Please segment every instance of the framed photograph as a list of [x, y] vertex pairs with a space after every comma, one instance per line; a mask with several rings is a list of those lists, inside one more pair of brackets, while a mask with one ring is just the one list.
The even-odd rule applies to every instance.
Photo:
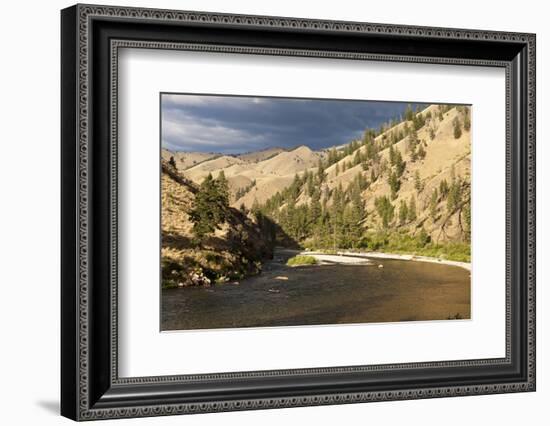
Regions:
[[62, 85], [62, 370], [61, 412], [73, 420], [84, 420], [535, 391], [535, 38], [532, 34], [85, 5], [77, 5], [61, 11]]

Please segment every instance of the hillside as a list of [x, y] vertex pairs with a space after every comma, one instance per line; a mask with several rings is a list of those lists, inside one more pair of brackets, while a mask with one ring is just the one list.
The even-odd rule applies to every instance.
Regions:
[[[401, 229], [408, 228], [413, 230], [421, 226], [436, 242], [463, 239], [465, 233], [460, 228], [460, 216], [457, 211], [443, 224], [441, 220], [446, 208], [446, 198], [438, 193], [435, 207], [431, 207], [433, 192], [438, 191], [442, 181], [451, 183], [455, 173], [455, 178], [461, 178], [469, 192], [471, 151], [469, 131], [463, 131], [459, 138], [454, 138], [453, 121], [462, 117], [456, 107], [444, 113], [441, 121], [437, 116], [438, 106], [431, 106], [422, 112], [423, 115], [430, 113], [432, 117], [427, 124], [418, 129], [417, 137], [426, 155], [412, 162], [409, 147], [410, 136], [404, 137], [391, 145], [395, 151], [399, 151], [405, 165], [396, 197], [392, 202], [396, 209], [404, 202], [410, 203], [411, 197], [415, 198], [417, 210], [417, 218], [414, 223], [408, 222], [398, 225]], [[352, 165], [357, 152], [365, 155], [368, 147], [364, 146], [326, 169], [327, 181], [324, 187], [333, 190], [340, 186], [345, 191], [359, 174], [372, 181], [362, 193], [368, 216], [367, 225], [376, 228], [380, 223], [374, 201], [379, 197], [391, 197], [391, 189], [389, 179], [392, 169], [390, 162], [390, 147], [379, 150], [380, 162], [371, 166], [377, 176], [374, 180], [368, 172], [363, 171], [361, 164], [346, 168], [345, 164]], [[385, 140], [389, 140], [392, 133], [402, 131], [406, 123], [400, 123], [375, 138], [375, 143], [383, 146]], [[433, 219], [431, 209], [437, 212]], [[345, 172], [336, 173], [337, 167]], [[433, 140], [430, 135], [430, 129], [433, 129]], [[397, 216], [398, 210], [393, 213]]]
[[286, 176], [295, 174], [316, 166], [318, 165], [319, 156], [309, 148], [305, 146], [301, 146], [291, 151], [284, 151], [271, 158], [261, 162], [256, 166], [256, 170], [263, 174], [272, 174], [278, 176]]
[[162, 149], [161, 156], [164, 161], [170, 161], [170, 158], [173, 157], [176, 165], [177, 169], [181, 171], [194, 166], [203, 162], [216, 157], [220, 155], [215, 153], [193, 152], [173, 152], [166, 149]]
[[253, 153], [248, 153], [236, 156], [219, 155], [198, 165], [182, 171], [185, 176], [199, 185], [210, 172], [215, 178], [222, 171], [228, 180], [232, 204], [235, 208], [243, 205], [248, 208], [252, 207], [255, 202], [263, 203], [275, 194], [290, 185], [296, 173], [300, 173], [317, 166], [319, 159], [323, 157], [306, 146], [300, 146], [289, 151], [278, 148], [271, 148]]
[[166, 161], [162, 161], [162, 174], [161, 178], [162, 192], [162, 218], [161, 222], [162, 236], [162, 245], [161, 254], [163, 287], [170, 287], [196, 285], [208, 285], [214, 282], [221, 282], [232, 279], [238, 279], [258, 273], [261, 269], [261, 261], [272, 256], [271, 231], [267, 223], [260, 222], [253, 216], [231, 207], [224, 207], [224, 221], [214, 233], [198, 241], [193, 231], [193, 223], [190, 217], [190, 213], [195, 204], [197, 194], [201, 188], [183, 176]]
[[235, 165], [239, 165], [244, 163], [244, 161], [232, 156], [223, 155], [205, 161], [199, 164], [184, 171], [185, 176], [198, 183], [199, 183], [210, 173], [214, 174], [231, 166]]
[[278, 147], [271, 147], [258, 151], [245, 153], [237, 155], [238, 158], [248, 163], [257, 163], [268, 159], [273, 157], [278, 154], [285, 151], [285, 149]]
[[330, 249], [345, 248], [431, 254], [462, 260], [469, 259], [470, 223], [470, 183], [471, 175], [470, 108], [465, 106], [431, 105], [421, 111], [407, 110], [403, 121], [394, 120], [378, 129], [366, 129], [362, 138], [343, 145], [316, 151], [304, 145], [288, 151], [273, 148], [237, 156], [217, 155], [180, 172], [198, 186], [210, 173], [216, 179], [223, 171], [223, 178], [227, 180], [231, 205], [243, 211], [253, 210], [261, 213], [282, 227], [286, 234], [305, 247]]
[[470, 135], [471, 120], [469, 107], [460, 106], [432, 105], [422, 111], [409, 115], [409, 119], [377, 131], [367, 130], [362, 140], [353, 141], [344, 148], [330, 150], [320, 168], [313, 168], [298, 174], [288, 187], [262, 204], [261, 211], [278, 223], [304, 246], [316, 248], [348, 248], [420, 253], [469, 261], [471, 152]]

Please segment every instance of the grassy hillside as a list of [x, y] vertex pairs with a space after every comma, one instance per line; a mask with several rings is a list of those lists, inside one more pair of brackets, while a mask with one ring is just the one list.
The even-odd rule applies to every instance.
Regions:
[[406, 110], [404, 121], [394, 120], [378, 129], [366, 129], [361, 139], [318, 152], [302, 145], [291, 150], [270, 149], [239, 156], [216, 155], [182, 171], [182, 175], [199, 186], [210, 173], [215, 178], [222, 174], [227, 180], [231, 207], [247, 217], [262, 215], [280, 226], [286, 242], [292, 241], [304, 247], [331, 250], [337, 249], [380, 250], [424, 254], [468, 262], [470, 254], [470, 190], [471, 150], [470, 135], [471, 119], [469, 106], [432, 105], [421, 111]]
[[211, 173], [215, 178], [222, 170], [228, 180], [231, 193], [231, 202], [234, 207], [239, 207], [243, 205], [250, 209], [255, 202], [263, 203], [275, 194], [290, 185], [296, 173], [301, 173], [315, 167], [324, 154], [315, 152], [303, 145], [290, 150], [283, 150], [279, 148], [272, 148], [263, 150], [256, 153], [248, 153], [235, 156], [219, 155], [187, 169], [182, 170], [183, 174], [197, 184], [201, 183], [206, 176]]
[[258, 273], [261, 269], [261, 261], [272, 256], [273, 236], [269, 221], [259, 219], [254, 216], [228, 206], [224, 207], [224, 220], [214, 232], [198, 240], [195, 234], [190, 214], [195, 204], [199, 187], [183, 176], [167, 162], [162, 161], [162, 247], [161, 254], [163, 287], [171, 287], [197, 285], [209, 285], [215, 282], [221, 282], [238, 279]]
[[241, 154], [237, 155], [237, 157], [244, 161], [248, 163], [257, 163], [271, 158], [275, 156], [280, 153], [285, 151], [285, 149], [277, 147], [271, 147], [273, 148], [268, 148], [258, 151], [254, 151]]
[[304, 246], [311, 248], [376, 250], [422, 254], [469, 262], [470, 254], [470, 165], [471, 160], [470, 129], [470, 111], [468, 107], [440, 106], [433, 105], [416, 113], [408, 120], [389, 126], [378, 131], [367, 130], [362, 140], [353, 142], [341, 149], [333, 149], [319, 167], [297, 174], [291, 184], [259, 206], [260, 210], [282, 226], [285, 231]]
[[210, 159], [211, 159], [216, 157], [220, 155], [215, 153], [193, 152], [173, 152], [166, 149], [162, 149], [161, 156], [164, 161], [169, 162], [172, 157], [173, 163], [177, 169], [181, 171], [199, 164]]

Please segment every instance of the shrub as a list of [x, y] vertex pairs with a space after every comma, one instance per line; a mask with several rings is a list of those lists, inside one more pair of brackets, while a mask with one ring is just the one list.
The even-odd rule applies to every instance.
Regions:
[[419, 248], [425, 247], [427, 244], [431, 242], [431, 238], [429, 234], [422, 228], [417, 237], [417, 240]]
[[453, 130], [454, 138], [457, 139], [461, 137], [462, 133], [462, 131], [458, 117], [455, 117], [453, 121]]
[[467, 131], [469, 131], [471, 127], [470, 111], [469, 108], [467, 108], [465, 109], [464, 118], [464, 129]]
[[389, 243], [388, 235], [382, 231], [378, 233], [373, 233], [369, 234], [362, 238], [359, 244], [360, 248], [367, 248], [371, 250], [378, 250], [386, 247]]
[[317, 260], [312, 256], [302, 255], [298, 255], [288, 259], [288, 260], [286, 264], [289, 266], [312, 265], [313, 265], [317, 264]]

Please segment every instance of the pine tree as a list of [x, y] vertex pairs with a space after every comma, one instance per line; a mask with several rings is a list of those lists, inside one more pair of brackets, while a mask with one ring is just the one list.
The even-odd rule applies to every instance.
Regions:
[[391, 199], [394, 200], [397, 196], [397, 192], [399, 191], [400, 187], [400, 181], [396, 173], [395, 172], [391, 172], [388, 178], [388, 182], [390, 186], [391, 192]]
[[314, 228], [318, 222], [322, 214], [322, 207], [320, 201], [320, 194], [318, 190], [312, 195], [312, 199], [309, 205], [308, 214], [309, 229], [313, 233], [315, 232]]
[[420, 144], [416, 153], [416, 156], [420, 159], [424, 159], [426, 155], [426, 153], [424, 149], [423, 144]]
[[209, 234], [213, 233], [225, 221], [228, 207], [228, 197], [226, 187], [224, 189], [224, 180], [214, 180], [210, 173], [202, 182], [197, 193], [191, 210], [189, 214], [190, 219], [193, 223], [193, 233], [200, 243]]
[[447, 196], [449, 191], [449, 187], [448, 183], [446, 179], [443, 179], [440, 183], [439, 187], [439, 191], [442, 197], [446, 197]]
[[462, 132], [460, 125], [460, 122], [457, 116], [453, 120], [453, 134], [455, 139], [461, 138]]
[[465, 107], [464, 110], [464, 129], [467, 131], [469, 131], [471, 127], [470, 109], [469, 107]]
[[425, 120], [422, 115], [423, 114], [418, 113], [413, 116], [413, 125], [415, 130], [418, 130], [425, 125]]
[[411, 154], [411, 155], [415, 152], [416, 148], [417, 145], [419, 141], [418, 136], [416, 130], [412, 130], [409, 135], [408, 140], [408, 144], [407, 146], [408, 150]]
[[169, 163], [169, 165], [173, 167], [175, 169], [177, 168], [175, 158], [174, 160], [174, 156], [170, 156]]
[[422, 182], [420, 178], [420, 175], [418, 169], [417, 171], [416, 169], [414, 178], [415, 182], [414, 182], [417, 193], [419, 193], [423, 190], [423, 186]]
[[407, 221], [409, 213], [408, 211], [408, 207], [406, 201], [402, 200], [400, 202], [399, 215], [399, 219], [401, 224], [403, 224]]
[[333, 164], [337, 161], [338, 161], [338, 155], [336, 149], [333, 147], [330, 151], [329, 149], [328, 158], [328, 164], [329, 166]]
[[447, 209], [449, 213], [453, 213], [456, 209], [460, 203], [461, 199], [461, 186], [460, 179], [454, 178], [450, 186], [447, 198]]
[[332, 229], [333, 245], [334, 250], [339, 247], [341, 243], [343, 232], [343, 216], [345, 203], [343, 189], [340, 183], [339, 186], [334, 189], [333, 194], [333, 200], [332, 207], [330, 213], [331, 225]]
[[312, 173], [306, 171], [306, 185], [307, 195], [310, 196], [313, 192], [315, 188], [315, 185], [313, 172], [310, 172]]
[[251, 210], [256, 216], [260, 211], [260, 205], [257, 199], [255, 197], [252, 205]]
[[325, 168], [322, 160], [320, 158], [318, 162], [317, 175], [317, 179], [320, 185], [321, 184], [322, 184], [326, 178]]
[[383, 175], [386, 171], [388, 168], [387, 162], [386, 159], [381, 159], [380, 164], [379, 162], [378, 173], [379, 175]]
[[374, 141], [373, 139], [369, 139], [367, 143], [366, 141], [366, 154], [367, 158], [371, 160], [375, 160], [377, 152]]
[[390, 165], [393, 166], [395, 165], [396, 161], [396, 153], [393, 147], [394, 146], [390, 146], [389, 151], [389, 155]]
[[413, 120], [414, 114], [414, 112], [410, 104], [408, 104], [405, 111], [405, 118], [408, 122], [409, 121]]
[[353, 166], [355, 166], [361, 163], [361, 154], [359, 150], [358, 149], [355, 153], [353, 161]]
[[298, 197], [299, 197], [303, 182], [297, 172], [295, 175], [292, 183], [288, 189], [287, 201], [290, 202], [295, 202]]
[[356, 248], [362, 235], [362, 228], [361, 223], [365, 216], [365, 211], [364, 202], [362, 198], [359, 182], [357, 180], [351, 185], [350, 196], [350, 202], [346, 207], [344, 211], [343, 221], [344, 225], [344, 246], [350, 245]]
[[466, 236], [468, 241], [470, 241], [471, 237], [471, 207], [469, 202], [464, 206], [463, 215], [464, 215], [465, 229]]
[[413, 196], [411, 196], [408, 208], [408, 220], [411, 222], [415, 220], [416, 220], [417, 216], [416, 211], [416, 204], [415, 197]]
[[431, 196], [430, 203], [430, 215], [434, 224], [436, 221], [438, 210], [438, 192], [437, 188], [434, 188], [434, 189]]
[[388, 228], [389, 224], [393, 220], [394, 212], [394, 207], [386, 196], [385, 196], [375, 198], [375, 206], [378, 214], [381, 219], [384, 228]]
[[223, 170], [221, 170], [218, 175], [217, 179], [215, 181], [218, 192], [220, 202], [224, 205], [227, 206], [229, 205], [229, 191], [228, 182], [225, 176], [225, 174]]
[[399, 150], [396, 150], [395, 155], [394, 153], [395, 159], [395, 163], [397, 176], [400, 177], [402, 176], [406, 166], [406, 163], [403, 161], [401, 153]]
[[431, 239], [430, 235], [426, 232], [424, 228], [422, 228], [419, 233], [417, 237], [418, 245], [421, 247], [423, 247], [427, 245], [431, 240]]

